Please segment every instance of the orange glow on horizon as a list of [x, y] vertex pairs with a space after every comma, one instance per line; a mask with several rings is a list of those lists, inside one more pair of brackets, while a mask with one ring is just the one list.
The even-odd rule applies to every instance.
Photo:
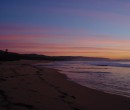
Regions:
[[[0, 35], [1, 40], [0, 49], [4, 49], [7, 48], [11, 51], [22, 53], [31, 53], [42, 54], [52, 56], [79, 56], [98, 57], [102, 57], [114, 59], [130, 59], [130, 50], [129, 52], [130, 45], [130, 41], [124, 40], [103, 39], [86, 38], [80, 37], [78, 39], [68, 38], [70, 39], [65, 39], [64, 36], [54, 36], [46, 34], [29, 34], [31, 35], [23, 34], [15, 34], [11, 35]], [[58, 39], [54, 42], [53, 41], [54, 39]]]

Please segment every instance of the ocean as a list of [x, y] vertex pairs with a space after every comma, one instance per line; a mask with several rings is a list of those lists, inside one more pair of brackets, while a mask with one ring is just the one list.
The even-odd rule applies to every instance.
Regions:
[[68, 79], [77, 83], [83, 86], [85, 86], [94, 89], [102, 91], [109, 93], [116, 94], [128, 97], [130, 97], [130, 61], [56, 61], [54, 62], [53, 62], [45, 64], [38, 64], [38, 66], [42, 67], [47, 67], [56, 69], [60, 70], [60, 72], [66, 75], [67, 75]]

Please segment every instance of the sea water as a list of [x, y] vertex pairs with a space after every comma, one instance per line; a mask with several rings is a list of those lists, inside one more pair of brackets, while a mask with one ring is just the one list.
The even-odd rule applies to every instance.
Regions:
[[129, 97], [130, 97], [130, 61], [55, 61], [57, 62], [53, 62], [46, 64], [38, 64], [38, 66], [42, 66], [46, 67], [53, 68], [60, 70], [63, 74], [67, 75], [68, 78], [73, 81], [83, 86], [90, 87], [88, 88], [96, 89], [102, 91], [107, 92], [124, 96]]

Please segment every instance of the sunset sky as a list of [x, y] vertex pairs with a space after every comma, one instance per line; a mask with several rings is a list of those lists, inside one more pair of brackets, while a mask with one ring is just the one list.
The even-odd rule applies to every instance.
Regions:
[[87, 56], [96, 57], [119, 58], [130, 58], [130, 0], [0, 0], [0, 49], [2, 50], [9, 49], [9, 51], [23, 53], [34, 53], [47, 55], [62, 56]]

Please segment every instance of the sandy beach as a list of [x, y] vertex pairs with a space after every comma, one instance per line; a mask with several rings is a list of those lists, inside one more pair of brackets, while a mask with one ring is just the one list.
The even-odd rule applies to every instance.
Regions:
[[45, 63], [48, 61], [26, 61], [22, 60], [20, 61], [4, 62], [0, 62], [0, 110], [130, 110], [130, 98], [127, 98], [122, 96], [110, 94], [91, 89], [87, 88], [68, 80], [68, 79], [65, 75], [58, 72], [58, 70], [46, 68], [40, 68], [33, 65], [34, 64], [41, 62]]

